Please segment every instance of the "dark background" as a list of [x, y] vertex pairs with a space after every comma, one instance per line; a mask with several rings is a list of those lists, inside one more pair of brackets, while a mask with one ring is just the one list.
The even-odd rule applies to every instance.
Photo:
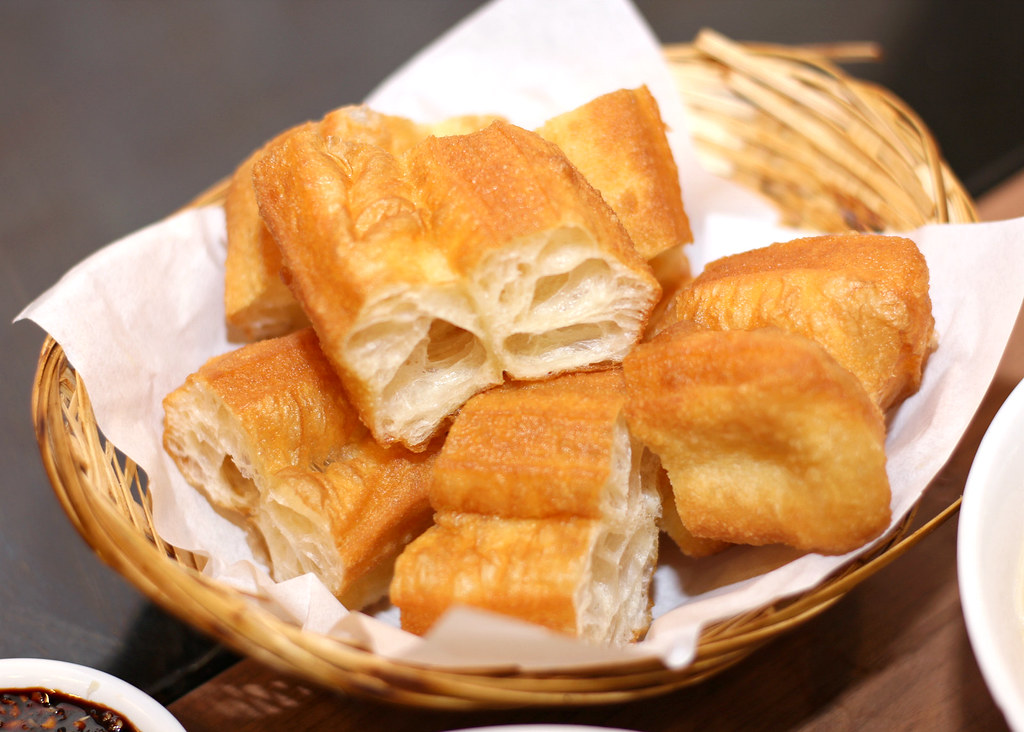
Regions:
[[[166, 702], [233, 658], [150, 603], [95, 558], [62, 513], [42, 470], [31, 426], [29, 397], [42, 334], [32, 323], [9, 324], [16, 314], [71, 266], [101, 246], [170, 213], [229, 172], [242, 157], [277, 131], [343, 104], [357, 102], [413, 53], [481, 4], [467, 0], [382, 0], [367, 2], [205, 0], [182, 2], [4, 0], [0, 2], [0, 314], [5, 318], [0, 347], [0, 657], [24, 655], [57, 657], [106, 669], [136, 683]], [[711, 27], [734, 39], [792, 44], [866, 39], [881, 44], [885, 54], [880, 62], [847, 67], [851, 74], [886, 86], [910, 104], [931, 128], [953, 170], [976, 197], [1024, 165], [1024, 3], [1013, 0], [962, 2], [943, 0], [638, 0], [637, 5], [663, 43], [689, 42], [701, 27]]]

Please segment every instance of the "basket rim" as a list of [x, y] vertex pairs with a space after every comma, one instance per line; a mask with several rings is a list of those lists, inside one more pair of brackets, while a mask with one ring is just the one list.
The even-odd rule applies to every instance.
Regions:
[[[169, 547], [162, 548], [110, 505], [100, 500], [81, 499], [90, 488], [74, 470], [78, 461], [62, 464], [54, 453], [69, 436], [66, 430], [53, 431], [54, 409], [61, 410], [59, 390], [71, 388], [70, 397], [81, 401], [79, 408], [92, 412], [86, 390], [59, 343], [47, 335], [40, 353], [38, 375], [33, 388], [33, 411], [43, 463], [62, 508], [99, 557], [164, 609], [241, 653], [273, 666], [299, 648], [313, 667], [328, 657], [334, 666], [345, 669], [345, 679], [328, 669], [313, 670], [312, 679], [327, 686], [416, 706], [481, 708], [480, 695], [487, 696], [487, 707], [581, 703], [612, 703], [663, 693], [701, 681], [706, 667], [709, 676], [747, 656], [751, 651], [828, 609], [861, 581], [888, 565], [931, 533], [959, 509], [959, 498], [910, 533], [913, 511], [878, 548], [846, 566], [811, 591], [707, 625], [702, 631], [693, 662], [682, 668], [668, 668], [654, 658], [568, 669], [537, 670], [438, 668], [382, 657], [345, 639], [318, 636], [281, 619], [262, 606], [253, 606], [240, 592], [175, 560]], [[277, 641], [262, 648], [239, 641], [238, 634], [223, 621], [225, 610], [251, 634]], [[759, 625], [756, 617], [766, 612], [774, 613], [769, 624]], [[740, 633], [729, 634], [728, 630], [748, 623], [752, 626]], [[90, 520], [100, 519], [103, 530], [98, 532]], [[435, 690], [425, 696], [423, 686]]]
[[[702, 632], [692, 664], [670, 669], [654, 659], [567, 670], [539, 671], [427, 668], [381, 657], [351, 642], [311, 634], [292, 625], [223, 584], [204, 575], [155, 534], [144, 497], [136, 508], [117, 504], [93, 490], [90, 458], [108, 459], [112, 449], [98, 432], [84, 384], [58, 342], [47, 334], [41, 349], [32, 390], [33, 420], [45, 471], [68, 518], [97, 555], [157, 604], [244, 655], [339, 690], [413, 706], [454, 709], [613, 703], [657, 695], [699, 682], [742, 660], [753, 650], [828, 609], [849, 590], [912, 548], [959, 509], [960, 497], [911, 532], [913, 510], [876, 549], [851, 562], [809, 592], [708, 625]], [[831, 62], [852, 53], [866, 53], [864, 44], [849, 46], [833, 54], [819, 46], [808, 48], [762, 44], [734, 44], [707, 30], [693, 43], [668, 46], [665, 53], [731, 73], [735, 50], [812, 67], [829, 78], [839, 78], [859, 92], [882, 97], [909, 128], [924, 132], [924, 177], [932, 176], [936, 220], [977, 221], [973, 202], [938, 154], [938, 148], [912, 110], [885, 90], [848, 77]], [[68, 409], [92, 420], [84, 449], [74, 444]], [[226, 185], [226, 178], [197, 196], [185, 208], [219, 204]], [[123, 479], [136, 480], [132, 463]]]

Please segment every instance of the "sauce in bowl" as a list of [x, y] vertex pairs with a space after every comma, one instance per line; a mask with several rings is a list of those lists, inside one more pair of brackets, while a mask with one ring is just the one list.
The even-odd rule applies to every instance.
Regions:
[[0, 689], [0, 730], [50, 730], [58, 732], [139, 732], [121, 713], [102, 705], [61, 692], [40, 688]]

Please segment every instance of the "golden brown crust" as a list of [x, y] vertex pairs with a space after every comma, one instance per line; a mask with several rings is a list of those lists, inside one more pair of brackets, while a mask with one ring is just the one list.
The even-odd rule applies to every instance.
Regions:
[[584, 105], [547, 121], [538, 131], [540, 135], [558, 145], [573, 164], [604, 197], [622, 221], [640, 254], [647, 260], [652, 260], [669, 250], [692, 241], [692, 233], [684, 207], [678, 172], [657, 103], [646, 86], [635, 89], [624, 89], [600, 96]]
[[[273, 237], [261, 219], [252, 182], [253, 164], [275, 142], [275, 138], [249, 156], [235, 172], [228, 186], [225, 204], [228, 246], [225, 279], [226, 316], [232, 340], [251, 341], [283, 334], [307, 326], [309, 322], [302, 309], [280, 277], [281, 257]], [[381, 114], [363, 105], [349, 105], [329, 112], [317, 123], [318, 133], [324, 140], [332, 142], [355, 142], [378, 147], [394, 155], [400, 155], [428, 135], [446, 131], [469, 131], [485, 124], [490, 118], [471, 116], [453, 118], [434, 125], [422, 125], [402, 117]]]
[[698, 537], [748, 544], [784, 543], [804, 550], [841, 554], [859, 547], [886, 529], [890, 516], [890, 491], [885, 469], [883, 416], [855, 377], [836, 363], [814, 340], [772, 329], [752, 331], [703, 331], [682, 322], [636, 348], [623, 364], [629, 393], [626, 412], [631, 429], [660, 458], [671, 479], [679, 516], [688, 530]]
[[211, 359], [165, 399], [165, 447], [187, 479], [219, 509], [241, 515], [256, 544], [266, 548], [274, 579], [281, 580], [314, 571], [347, 607], [356, 608], [381, 596], [386, 590], [393, 559], [405, 545], [430, 525], [432, 514], [427, 494], [437, 447], [418, 455], [398, 447], [384, 448], [375, 443], [344, 394], [336, 374], [322, 354], [313, 330], [308, 328], [282, 337], [260, 341]]
[[230, 181], [226, 192], [225, 207], [227, 250], [225, 266], [225, 310], [229, 336], [232, 340], [246, 342], [281, 335], [309, 325], [306, 316], [280, 277], [281, 258], [272, 236], [261, 220], [252, 183], [253, 162], [262, 154], [262, 149], [253, 153], [237, 168]]
[[914, 243], [903, 237], [860, 234], [819, 236], [785, 242], [715, 261], [675, 297], [674, 312], [676, 320], [693, 322], [710, 329], [751, 329], [771, 325], [818, 340], [838, 362], [858, 376], [883, 412], [918, 390], [926, 360], [933, 348], [934, 332], [926, 262]]
[[[357, 609], [380, 598], [386, 593], [394, 560], [409, 543], [433, 524], [433, 512], [429, 504], [428, 491], [436, 449], [416, 454], [396, 445], [385, 449], [367, 435], [345, 447], [337, 457], [321, 469], [311, 470], [301, 467], [287, 468], [276, 475], [257, 520], [267, 538], [272, 560], [284, 567], [290, 566], [303, 543], [317, 536], [317, 532], [309, 530], [295, 518], [301, 514], [310, 522], [323, 521], [326, 530], [318, 540], [334, 542], [332, 547], [315, 547], [312, 553], [325, 555], [333, 567], [344, 571], [344, 582], [327, 586], [347, 608]], [[279, 579], [306, 569], [300, 565]]]
[[[424, 261], [424, 229], [413, 193], [395, 156], [378, 146], [332, 138], [324, 139], [317, 125], [311, 123], [298, 128], [269, 147], [254, 167], [254, 183], [260, 210], [282, 253], [288, 283], [321, 330], [332, 319], [350, 320], [362, 305], [368, 292], [387, 285], [430, 280], [426, 266], [440, 262]], [[442, 267], [441, 278], [450, 279], [451, 275]]]
[[409, 152], [405, 160], [412, 186], [419, 192], [424, 210], [430, 211], [430, 226], [456, 272], [465, 275], [472, 273], [491, 250], [504, 248], [520, 239], [561, 228], [580, 228], [591, 233], [592, 240], [604, 251], [641, 274], [648, 272], [644, 262], [637, 254], [628, 235], [594, 187], [576, 169], [557, 146], [517, 126], [498, 120], [479, 132], [457, 136], [428, 138]]
[[683, 523], [679, 515], [671, 482], [666, 471], [659, 465], [657, 480], [657, 485], [662, 506], [662, 512], [658, 524], [660, 529], [670, 538], [685, 556], [696, 558], [711, 556], [721, 552], [728, 548], [731, 544], [727, 542], [714, 539], [699, 538], [691, 533]]
[[[186, 387], [196, 386], [216, 394], [219, 402], [237, 421], [237, 426], [248, 438], [248, 452], [259, 460], [258, 468], [261, 472], [272, 473], [292, 465], [315, 466], [324, 462], [336, 448], [362, 436], [366, 431], [342, 390], [336, 374], [323, 357], [312, 329], [305, 329], [284, 337], [262, 341], [213, 357], [186, 379]], [[165, 402], [177, 399], [177, 391], [166, 397]]]
[[531, 621], [590, 641], [620, 643], [637, 639], [650, 623], [649, 589], [657, 557], [659, 500], [654, 482], [656, 462], [628, 433], [622, 413], [626, 389], [619, 369], [600, 372], [565, 374], [544, 382], [512, 382], [472, 398], [458, 414], [436, 463], [430, 494], [437, 525], [402, 553], [391, 592], [393, 602], [401, 609], [403, 627], [421, 634], [452, 604], [466, 604]]
[[319, 122], [319, 132], [324, 139], [369, 144], [379, 147], [395, 155], [400, 155], [417, 143], [430, 133], [430, 128], [403, 117], [380, 113], [364, 105], [349, 105], [328, 112]]
[[390, 589], [391, 601], [401, 608], [402, 628], [417, 634], [425, 633], [450, 606], [462, 604], [510, 615], [571, 635], [576, 635], [576, 591], [586, 571], [586, 559], [592, 545], [596, 522], [584, 519], [513, 520], [473, 514], [446, 514], [438, 516], [436, 524], [407, 548], [396, 562], [395, 577]]
[[378, 398], [344, 356], [345, 342], [370, 296], [453, 278], [441, 257], [429, 257], [425, 230], [396, 158], [379, 147], [335, 140], [329, 145], [313, 124], [304, 126], [271, 146], [254, 167], [254, 181], [262, 217], [278, 242], [284, 265], [283, 276], [316, 330], [326, 355], [334, 364], [356, 406], [366, 416], [376, 412]]
[[[483, 131], [461, 136], [426, 138], [400, 159], [378, 147], [324, 137], [314, 123], [299, 128], [272, 144], [254, 166], [254, 183], [261, 214], [281, 250], [284, 277], [304, 309], [363, 418], [379, 441], [421, 449], [451, 412], [475, 392], [500, 382], [503, 369], [516, 378], [533, 378], [619, 360], [640, 335], [661, 289], [611, 210], [554, 145], [525, 130], [497, 120]], [[436, 394], [439, 382], [446, 385], [446, 394]]]
[[483, 513], [498, 516], [526, 518], [545, 518], [571, 516], [598, 518], [602, 516], [602, 499], [612, 476], [615, 445], [621, 439], [620, 420], [625, 400], [625, 386], [619, 369], [600, 372], [568, 374], [543, 382], [506, 384], [473, 397], [463, 406], [449, 431], [435, 470], [430, 501], [437, 511]]

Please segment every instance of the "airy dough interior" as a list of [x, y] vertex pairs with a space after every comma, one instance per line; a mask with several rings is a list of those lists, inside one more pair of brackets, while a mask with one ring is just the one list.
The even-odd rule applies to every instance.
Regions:
[[276, 578], [281, 579], [312, 573], [349, 609], [360, 608], [384, 596], [390, 581], [393, 555], [383, 550], [378, 562], [369, 571], [364, 567], [353, 567], [338, 549], [331, 522], [323, 520], [322, 515], [346, 510], [354, 512], [356, 506], [346, 505], [345, 498], [350, 484], [359, 483], [358, 477], [346, 468], [342, 458], [321, 471], [290, 470], [277, 481], [272, 481], [263, 494], [256, 522], [266, 542]]
[[[345, 574], [345, 565], [334, 549], [334, 539], [330, 533], [328, 523], [317, 521], [314, 512], [316, 508], [301, 500], [294, 500], [295, 493], [275, 491], [272, 486], [264, 495], [256, 522], [267, 543], [275, 573], [277, 579], [295, 577], [311, 572], [321, 578], [325, 585], [334, 592], [342, 585]], [[295, 487], [303, 477], [297, 474], [290, 477]]]
[[366, 310], [346, 342], [346, 360], [380, 402], [373, 430], [375, 434], [394, 436], [412, 444], [426, 442], [441, 420], [477, 392], [501, 381], [500, 369], [486, 348], [468, 303], [455, 292], [407, 290], [382, 299]]
[[608, 481], [602, 494], [602, 512], [607, 520], [626, 523], [636, 520], [637, 516], [659, 510], [660, 502], [654, 490], [653, 473], [647, 451], [631, 435], [624, 417], [620, 415], [614, 426], [614, 440], [611, 457], [611, 468]]
[[659, 533], [655, 521], [661, 510], [656, 481], [657, 458], [630, 435], [624, 421], [616, 426], [617, 438], [613, 459], [613, 475], [607, 496], [608, 513], [605, 520], [597, 524], [585, 571], [586, 580], [578, 586], [575, 602], [579, 637], [603, 643], [627, 643], [640, 637], [650, 622], [649, 587], [657, 559]]
[[631, 527], [615, 527], [603, 525], [595, 531], [586, 571], [589, 581], [582, 584], [576, 600], [579, 636], [595, 642], [618, 644], [630, 642], [640, 637], [650, 622], [648, 586], [657, 560], [658, 531], [651, 524]]
[[[245, 445], [239, 437], [242, 432], [233, 416], [213, 393], [201, 384], [192, 384], [181, 398], [166, 405], [170, 422], [176, 425], [188, 425], [188, 429], [176, 429], [167, 431], [168, 451], [174, 456], [183, 475], [190, 484], [203, 486], [214, 505], [249, 516], [255, 512], [258, 502], [259, 490], [253, 479], [259, 472], [252, 463]], [[235, 425], [226, 430], [223, 425]]]
[[474, 271], [467, 286], [485, 320], [494, 354], [510, 377], [529, 379], [622, 358], [637, 338], [649, 293], [649, 285], [613, 258], [601, 252], [584, 230], [565, 226], [486, 255]]
[[[316, 572], [330, 590], [336, 591], [344, 580], [345, 566], [333, 550], [333, 541], [323, 521], [317, 522], [310, 514], [311, 508], [303, 502], [284, 503], [276, 488], [280, 478], [268, 475], [266, 467], [257, 464], [259, 457], [242, 438], [246, 431], [215, 393], [200, 383], [192, 383], [186, 391], [179, 392], [180, 398], [167, 403], [169, 422], [176, 427], [166, 432], [169, 445], [185, 478], [193, 485], [201, 485], [215, 506], [253, 518], [269, 553], [269, 563], [278, 579], [294, 577], [308, 571]], [[302, 480], [302, 471], [292, 469], [287, 479], [297, 486]]]

